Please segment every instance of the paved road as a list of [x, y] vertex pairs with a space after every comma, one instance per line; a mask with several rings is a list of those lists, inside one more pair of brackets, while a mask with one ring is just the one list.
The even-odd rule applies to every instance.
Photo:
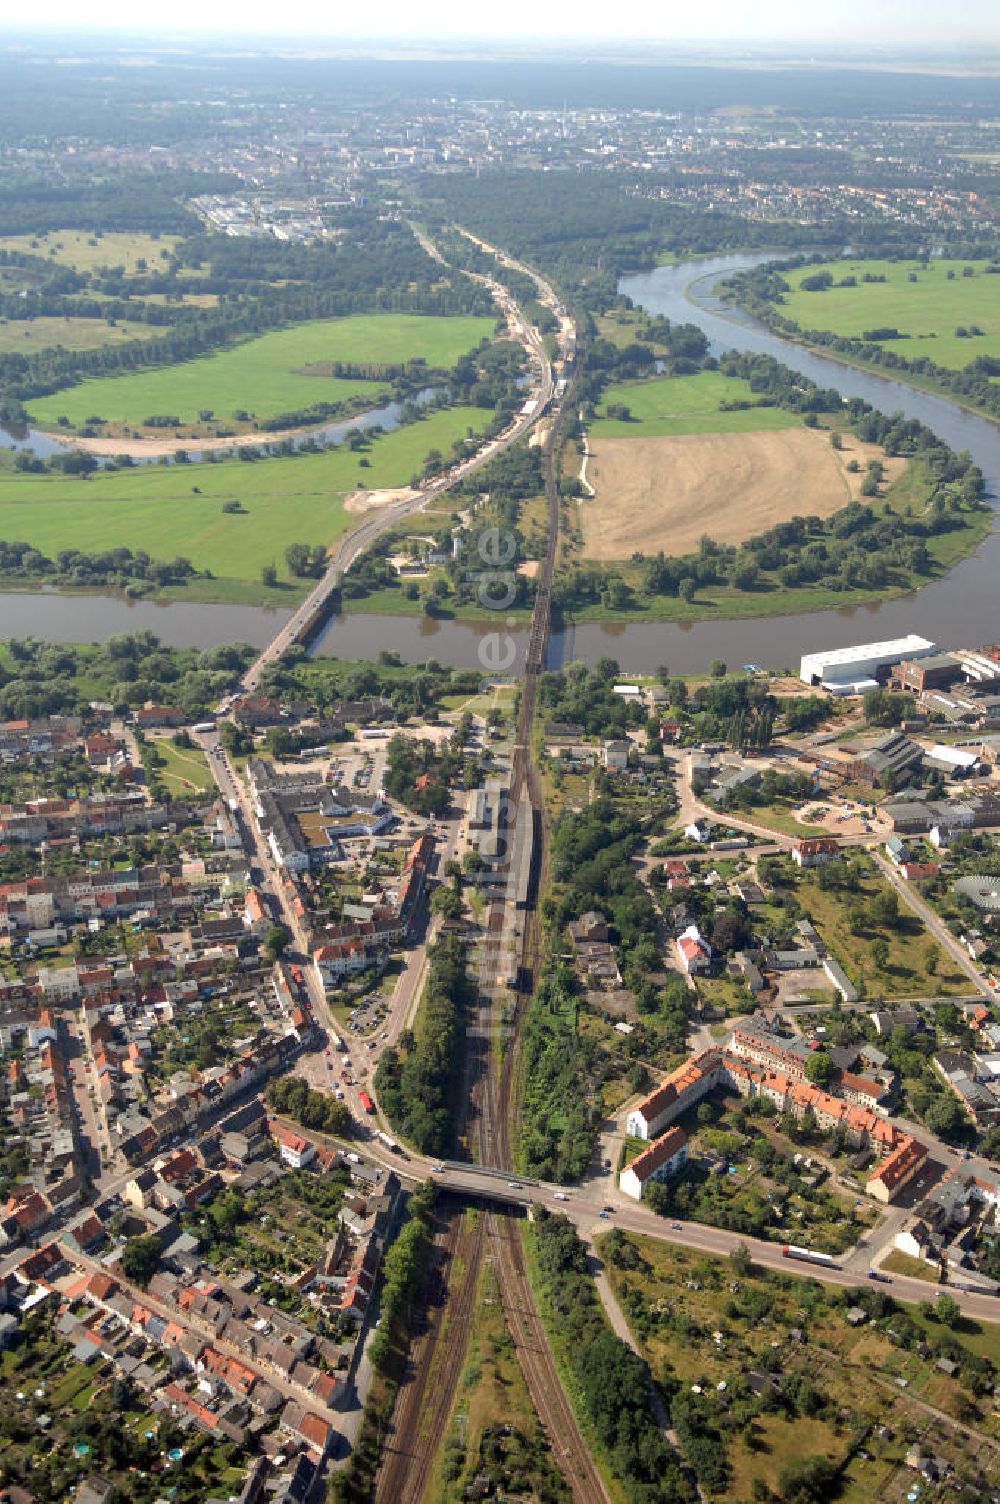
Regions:
[[84, 1142], [88, 1173], [93, 1178], [99, 1175], [102, 1154], [108, 1152], [110, 1147], [106, 1126], [99, 1119], [95, 1102], [87, 1088], [92, 1082], [96, 1088], [96, 1074], [84, 1038], [81, 1016], [69, 1014], [64, 1016], [66, 1045], [65, 1058], [75, 1100], [79, 1131]]
[[956, 939], [942, 919], [895, 867], [879, 850], [873, 849], [872, 853], [877, 866], [905, 905], [914, 913], [971, 980], [982, 995], [994, 1001], [994, 993], [967, 952]]
[[[245, 674], [243, 682], [246, 690], [252, 690], [266, 667], [277, 660], [296, 639], [306, 623], [336, 589], [344, 573], [371, 543], [401, 517], [423, 509], [431, 500], [461, 484], [505, 448], [517, 442], [537, 424], [551, 402], [554, 390], [553, 372], [542, 338], [501, 281], [475, 273], [464, 273], [488, 289], [505, 316], [512, 336], [524, 345], [534, 377], [529, 395], [535, 406], [528, 412], [522, 411], [502, 434], [487, 441], [473, 456], [450, 468], [446, 473], [422, 486], [415, 494], [377, 509], [341, 540], [323, 576], [289, 620], [271, 640]], [[533, 277], [544, 300], [558, 302], [550, 284], [517, 263], [507, 262]], [[426, 250], [431, 244], [423, 234], [416, 235]]]
[[[511, 1205], [544, 1206], [552, 1213], [568, 1216], [587, 1245], [613, 1226], [723, 1258], [739, 1246], [746, 1247], [754, 1261], [762, 1266], [846, 1287], [857, 1286], [865, 1271], [851, 1264], [849, 1253], [837, 1258], [834, 1265], [815, 1265], [783, 1257], [781, 1245], [702, 1224], [663, 1218], [643, 1204], [634, 1202], [617, 1189], [612, 1171], [581, 1186], [563, 1188], [546, 1182], [523, 1180], [513, 1187], [505, 1177], [493, 1175], [476, 1165], [448, 1165], [443, 1173], [434, 1173], [435, 1161], [415, 1153], [401, 1157], [374, 1140], [365, 1145], [363, 1154], [415, 1185], [432, 1176], [443, 1192], [483, 1199], [495, 1198]], [[968, 1316], [993, 1322], [1000, 1321], [1000, 1297], [964, 1291], [952, 1286], [946, 1288]], [[931, 1297], [935, 1288], [924, 1281], [894, 1274], [889, 1284], [880, 1286], [902, 1300], [919, 1301]]]

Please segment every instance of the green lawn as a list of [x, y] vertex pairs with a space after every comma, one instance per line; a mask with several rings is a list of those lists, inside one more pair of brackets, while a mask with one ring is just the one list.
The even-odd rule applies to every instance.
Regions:
[[[757, 401], [748, 383], [719, 373], [707, 371], [684, 377], [661, 377], [611, 386], [606, 391], [591, 431], [594, 438], [630, 437], [645, 438], [679, 435], [785, 429], [800, 425], [799, 416], [778, 408], [756, 408], [726, 412], [720, 411], [721, 402]], [[631, 410], [631, 421], [606, 418], [608, 405], [624, 404]]]
[[[866, 330], [881, 327], [895, 328], [910, 338], [882, 342], [908, 361], [925, 357], [942, 366], [959, 370], [982, 354], [1000, 358], [1000, 277], [984, 272], [985, 263], [935, 258], [926, 269], [914, 261], [835, 261], [799, 268], [784, 275], [792, 290], [777, 310], [805, 330], [825, 330], [844, 337], [862, 338]], [[801, 290], [802, 279], [826, 270], [838, 281], [850, 275], [857, 279], [857, 286], [810, 292]], [[981, 337], [962, 338], [955, 335], [956, 327], [977, 325], [984, 331]], [[865, 273], [887, 277], [885, 283], [861, 283]], [[962, 275], [964, 266], [973, 265], [975, 274], [969, 278]]]
[[130, 340], [155, 338], [165, 332], [163, 328], [121, 320], [110, 326], [105, 319], [47, 316], [23, 320], [0, 320], [0, 354], [12, 353], [30, 355], [47, 348], [61, 346], [68, 350], [89, 350]]
[[213, 789], [215, 785], [204, 753], [196, 747], [176, 747], [169, 738], [156, 738], [150, 742], [163, 765], [156, 765], [155, 774], [166, 786], [172, 796], [179, 797], [192, 792], [205, 792]]
[[152, 415], [176, 416], [184, 426], [198, 422], [200, 411], [211, 410], [217, 420], [231, 421], [238, 410], [262, 419], [322, 402], [340, 402], [370, 392], [374, 403], [385, 384], [306, 373], [302, 368], [331, 360], [396, 363], [423, 356], [429, 367], [447, 367], [493, 331], [490, 318], [377, 314], [303, 323], [268, 333], [231, 348], [174, 365], [124, 375], [88, 379], [30, 403], [31, 418], [44, 427], [55, 427], [62, 415], [76, 428], [95, 416], [110, 424], [140, 426]]
[[38, 236], [22, 235], [0, 237], [0, 250], [10, 250], [47, 259], [59, 265], [71, 266], [82, 272], [91, 272], [100, 266], [124, 266], [127, 274], [136, 274], [138, 259], [145, 259], [150, 271], [162, 270], [162, 251], [171, 252], [178, 238], [173, 236], [154, 237], [145, 233], [109, 232], [96, 236], [84, 230], [53, 230]]
[[[344, 510], [344, 495], [363, 484], [370, 489], [405, 485], [433, 447], [447, 453], [453, 442], [484, 421], [482, 409], [459, 407], [432, 412], [420, 421], [373, 440], [364, 455], [344, 448], [316, 455], [183, 466], [141, 466], [119, 471], [98, 471], [88, 480], [51, 474], [24, 475], [0, 471], [0, 537], [27, 541], [51, 558], [67, 547], [93, 553], [122, 546], [145, 550], [155, 559], [189, 558], [199, 570], [209, 569], [218, 579], [184, 587], [184, 598], [267, 601], [288, 604], [290, 582], [300, 592], [303, 583], [290, 581], [283, 550], [293, 541], [330, 544], [360, 519]], [[285, 589], [267, 590], [258, 583], [262, 565], [274, 563]], [[222, 503], [237, 498], [245, 509], [243, 514], [223, 514]]]

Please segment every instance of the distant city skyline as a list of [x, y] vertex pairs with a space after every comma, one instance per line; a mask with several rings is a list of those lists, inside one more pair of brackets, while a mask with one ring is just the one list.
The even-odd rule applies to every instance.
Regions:
[[369, 41], [413, 46], [421, 41], [475, 41], [501, 50], [519, 40], [563, 40], [568, 50], [605, 37], [611, 43], [647, 40], [660, 43], [730, 45], [784, 44], [801, 49], [839, 49], [859, 60], [869, 46], [879, 54], [871, 60], [882, 63], [893, 50], [903, 57], [928, 45], [951, 57], [965, 48], [1000, 49], [1000, 9], [993, 0], [958, 0], [945, 8], [928, 0], [830, 0], [822, 7], [804, 7], [799, 0], [717, 0], [710, 6], [669, 8], [645, 4], [613, 11], [593, 0], [552, 0], [544, 9], [531, 0], [508, 0], [502, 11], [478, 13], [461, 0], [428, 0], [419, 13], [399, 0], [384, 0], [378, 9], [351, 9], [333, 18], [312, 0], [291, 0], [277, 8], [263, 0], [218, 0], [208, 8], [199, 0], [175, 0], [162, 24], [142, 22], [130, 0], [93, 0], [84, 19], [73, 0], [36, 0], [29, 15], [0, 19], [0, 29], [24, 31], [29, 27], [64, 29], [72, 34], [119, 28], [135, 35], [163, 35], [177, 42], [185, 34], [243, 36], [248, 42], [259, 36], [309, 37], [330, 44]]

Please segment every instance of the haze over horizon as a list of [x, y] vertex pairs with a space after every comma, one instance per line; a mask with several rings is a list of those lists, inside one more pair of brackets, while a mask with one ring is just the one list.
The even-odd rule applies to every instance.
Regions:
[[331, 24], [310, 0], [292, 0], [277, 10], [263, 0], [221, 0], [208, 9], [198, 0], [177, 0], [161, 24], [143, 24], [129, 0], [95, 0], [84, 22], [72, 0], [37, 0], [29, 19], [0, 19], [0, 34], [45, 29], [77, 35], [118, 30], [137, 36], [159, 35], [174, 41], [183, 33], [218, 36], [309, 38], [329, 44], [385, 43], [406, 47], [418, 42], [479, 42], [499, 50], [534, 40], [565, 43], [568, 51], [604, 38], [613, 43], [649, 41], [664, 47], [704, 44], [714, 49], [771, 46], [802, 47], [862, 56], [867, 46], [877, 50], [883, 62], [886, 50], [905, 57], [929, 46], [951, 58], [972, 46], [978, 56], [1000, 46], [1000, 11], [992, 0], [961, 0], [944, 11], [930, 0], [883, 0], [875, 7], [863, 0], [831, 0], [823, 8], [805, 8], [795, 0], [766, 0], [751, 6], [743, 0], [717, 0], [716, 5], [667, 14], [648, 4], [613, 12], [591, 0], [554, 0], [542, 11], [529, 0], [508, 0], [500, 27], [494, 12], [478, 12], [457, 0], [429, 0], [416, 23], [413, 10], [399, 0], [385, 0], [378, 11], [351, 10]]

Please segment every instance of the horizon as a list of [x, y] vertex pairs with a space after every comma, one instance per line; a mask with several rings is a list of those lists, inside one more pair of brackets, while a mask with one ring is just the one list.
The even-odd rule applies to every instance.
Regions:
[[480, 49], [496, 59], [534, 47], [572, 58], [599, 44], [627, 54], [639, 49], [642, 60], [663, 61], [703, 49], [730, 62], [766, 60], [768, 53], [806, 63], [830, 58], [875, 66], [890, 59], [959, 63], [968, 49], [975, 51], [966, 61], [979, 66], [992, 51], [1000, 56], [1000, 13], [990, 0], [961, 0], [944, 15], [930, 0], [886, 0], [874, 10], [862, 0], [834, 0], [819, 17], [812, 11], [807, 22], [795, 0], [766, 0], [751, 10], [737, 0], [724, 0], [706, 12], [651, 26], [645, 8], [610, 19], [605, 9], [590, 3], [582, 7], [559, 0], [547, 8], [540, 24], [537, 8], [518, 0], [508, 7], [504, 34], [476, 24], [457, 0], [436, 0], [424, 10], [421, 26], [412, 29], [411, 12], [397, 0], [389, 0], [374, 26], [370, 12], [327, 27], [316, 25], [314, 6], [295, 0], [277, 16], [262, 0], [225, 0], [208, 11], [194, 0], [178, 0], [163, 24], [136, 24], [134, 9], [122, 0], [97, 0], [85, 25], [70, 0], [38, 0], [29, 24], [22, 18], [0, 19], [1, 43], [115, 41], [182, 51], [209, 42], [255, 51], [255, 44], [272, 44], [277, 40], [297, 49], [321, 47], [334, 52], [373, 48], [400, 56], [424, 48], [439, 56], [441, 48]]

